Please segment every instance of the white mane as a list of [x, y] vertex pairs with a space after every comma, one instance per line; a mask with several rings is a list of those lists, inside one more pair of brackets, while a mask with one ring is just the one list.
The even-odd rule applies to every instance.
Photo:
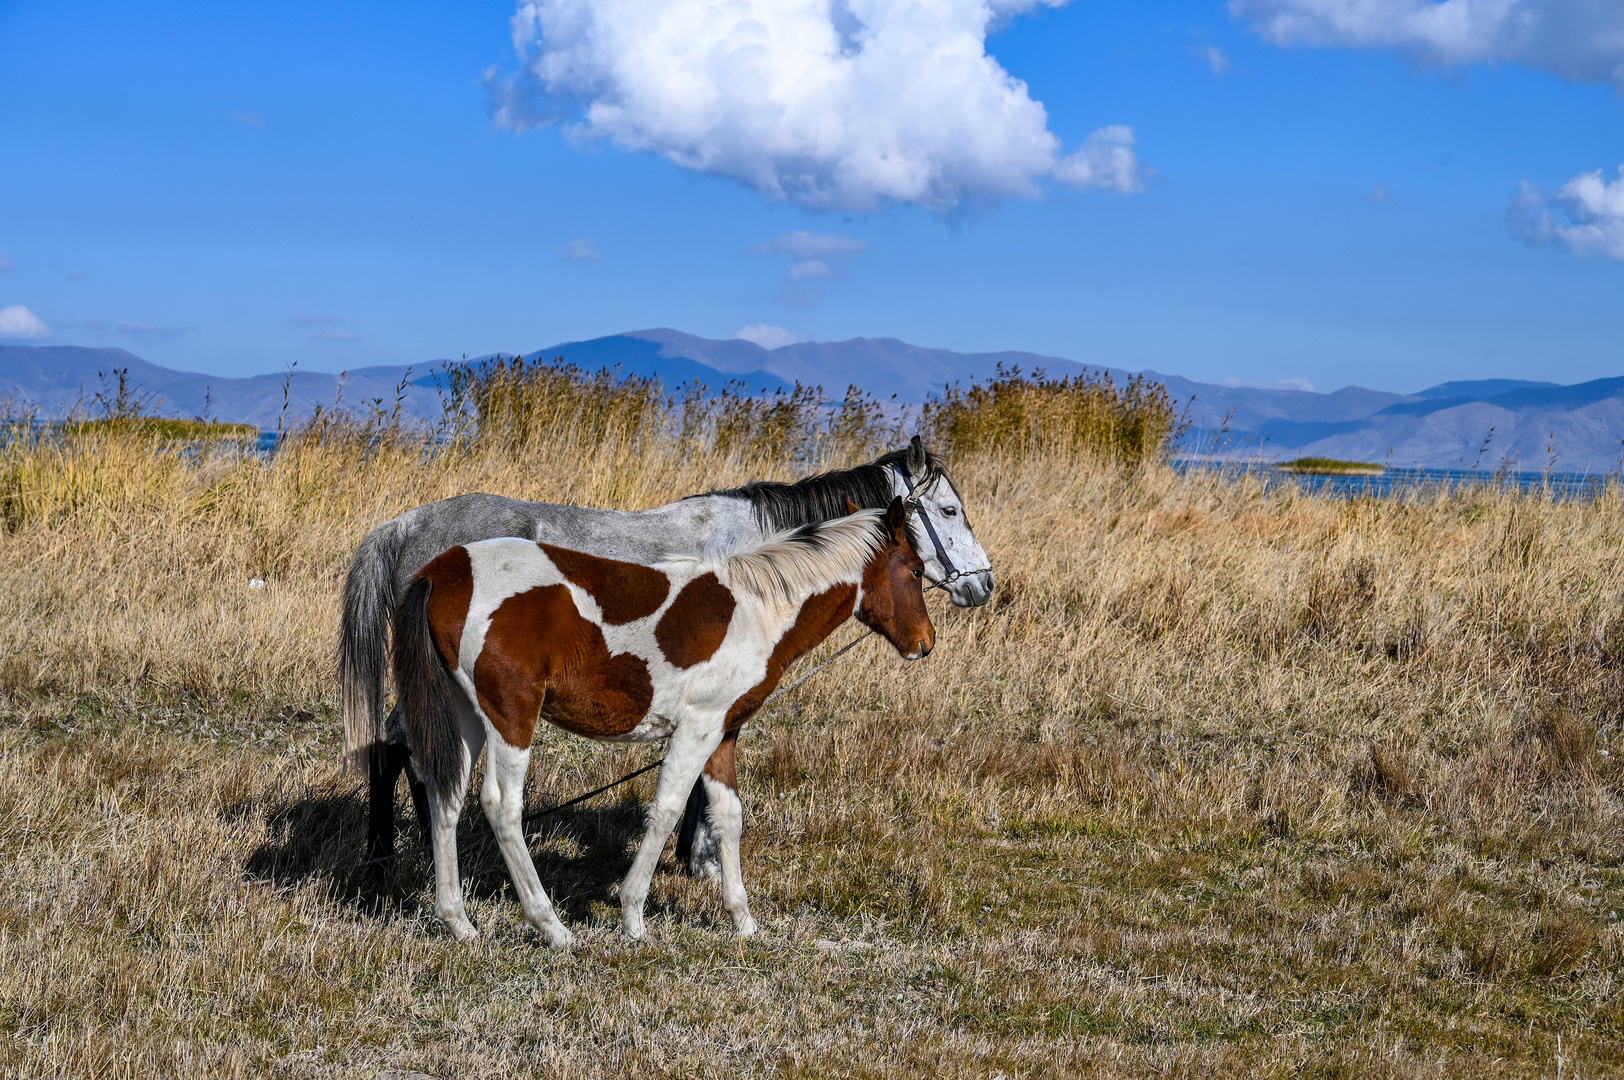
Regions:
[[806, 594], [819, 592], [861, 570], [884, 542], [883, 509], [865, 509], [851, 515], [796, 529], [776, 532], [742, 549], [708, 553], [696, 561], [712, 567], [726, 586], [764, 600], [773, 599], [788, 602]]

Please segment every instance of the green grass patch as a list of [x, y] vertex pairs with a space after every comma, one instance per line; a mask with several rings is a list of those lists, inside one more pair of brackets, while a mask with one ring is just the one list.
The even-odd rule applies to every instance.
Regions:
[[1304, 457], [1280, 464], [1276, 467], [1281, 471], [1309, 475], [1344, 475], [1379, 476], [1385, 472], [1385, 466], [1372, 463], [1340, 460], [1322, 457]]

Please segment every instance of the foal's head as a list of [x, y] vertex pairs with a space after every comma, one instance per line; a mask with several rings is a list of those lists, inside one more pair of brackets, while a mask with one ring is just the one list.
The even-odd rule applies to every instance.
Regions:
[[855, 614], [857, 619], [885, 636], [905, 659], [915, 660], [927, 655], [934, 646], [934, 628], [923, 597], [922, 577], [924, 564], [914, 550], [907, 522], [909, 511], [901, 498], [894, 498], [888, 508], [881, 524], [887, 537], [865, 566], [862, 581], [862, 595]]

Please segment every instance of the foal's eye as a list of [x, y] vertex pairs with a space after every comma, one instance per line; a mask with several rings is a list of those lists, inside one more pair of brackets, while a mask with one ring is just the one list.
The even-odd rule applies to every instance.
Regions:
[[941, 511], [944, 516], [953, 516], [958, 513], [958, 509], [954, 506], [948, 505], [950, 506], [944, 506]]
[[915, 569], [911, 571], [912, 575], [915, 579], [920, 579], [922, 576], [922, 569]]

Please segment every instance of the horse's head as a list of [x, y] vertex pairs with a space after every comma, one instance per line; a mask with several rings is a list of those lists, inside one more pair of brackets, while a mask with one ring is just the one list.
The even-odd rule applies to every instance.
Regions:
[[922, 582], [924, 563], [914, 549], [908, 526], [910, 511], [901, 497], [892, 500], [881, 524], [885, 534], [885, 540], [870, 558], [864, 569], [860, 597], [855, 614], [858, 620], [886, 637], [904, 658], [912, 660], [928, 655], [934, 645], [934, 627], [924, 600]]
[[994, 577], [988, 556], [973, 533], [958, 492], [940, 464], [928, 454], [919, 436], [913, 437], [906, 453], [891, 466], [894, 492], [909, 499], [917, 508], [910, 521], [912, 536], [924, 562], [924, 577], [944, 588], [957, 607], [983, 606], [992, 597]]

